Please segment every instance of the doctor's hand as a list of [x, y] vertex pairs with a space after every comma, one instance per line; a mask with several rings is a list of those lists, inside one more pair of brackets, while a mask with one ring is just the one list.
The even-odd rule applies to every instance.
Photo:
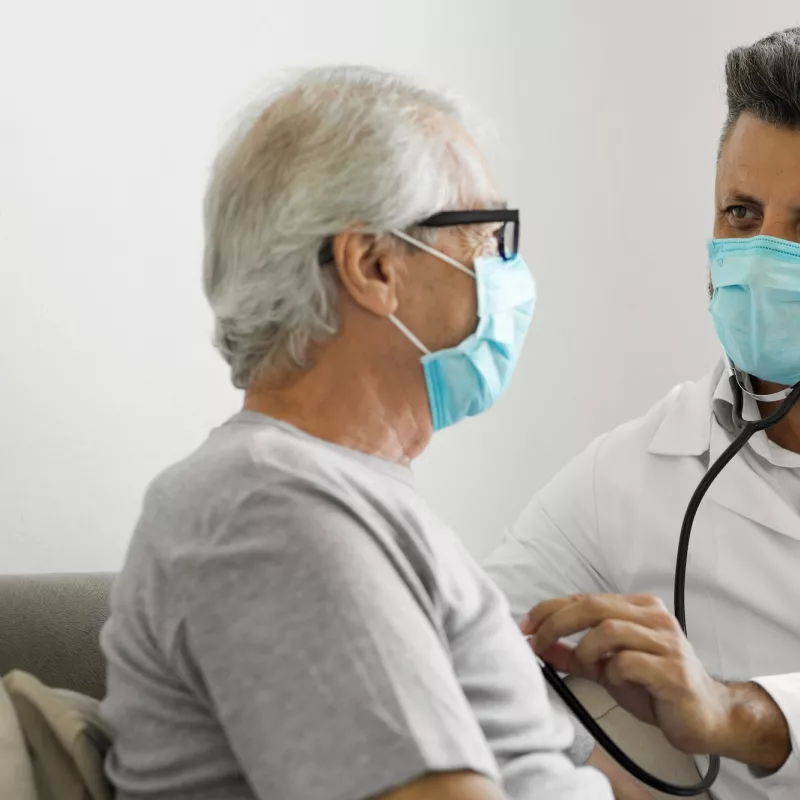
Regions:
[[[709, 676], [675, 618], [658, 598], [644, 595], [578, 595], [545, 601], [532, 609], [521, 625], [522, 633], [533, 636], [533, 647], [538, 656], [558, 671], [592, 680], [604, 686], [621, 706], [645, 722], [658, 726], [673, 745], [685, 753], [727, 756], [767, 770], [778, 770], [792, 750], [786, 720], [768, 693], [756, 684], [725, 684]], [[587, 630], [577, 646], [559, 640]]]

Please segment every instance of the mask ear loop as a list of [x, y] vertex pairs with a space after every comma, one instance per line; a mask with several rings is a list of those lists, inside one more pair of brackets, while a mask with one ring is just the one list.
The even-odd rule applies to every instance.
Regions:
[[439, 259], [474, 278], [476, 277], [475, 272], [466, 267], [456, 260], [428, 245], [410, 236], [401, 230], [396, 229], [391, 231], [392, 235], [433, 256]]
[[[475, 273], [454, 259], [447, 255], [410, 236], [401, 230], [396, 229], [391, 231], [392, 235], [421, 250], [441, 260], [475, 279], [476, 277]], [[416, 335], [393, 314], [388, 319], [425, 355], [430, 355], [432, 351], [427, 348]]]
[[785, 400], [791, 392], [793, 387], [789, 387], [774, 393], [766, 395], [755, 394], [752, 390], [752, 386], [750, 376], [737, 368], [725, 352], [725, 358], [727, 365], [729, 375], [734, 377], [741, 391], [758, 402], [776, 402]]
[[410, 331], [408, 327], [403, 324], [393, 313], [388, 318], [424, 355], [430, 355], [431, 351], [423, 344], [419, 338]]

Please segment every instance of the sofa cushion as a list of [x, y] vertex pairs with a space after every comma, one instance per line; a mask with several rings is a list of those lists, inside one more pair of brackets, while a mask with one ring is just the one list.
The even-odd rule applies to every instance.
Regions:
[[37, 796], [32, 769], [26, 743], [20, 727], [15, 708], [1, 680], [0, 682], [0, 797], [18, 800], [37, 800]]
[[105, 754], [110, 743], [110, 736], [99, 718], [97, 700], [69, 691], [60, 691], [49, 688], [32, 675], [17, 670], [4, 677], [3, 684], [14, 707], [29, 752], [38, 800], [111, 800], [113, 792], [105, 776], [103, 766]]

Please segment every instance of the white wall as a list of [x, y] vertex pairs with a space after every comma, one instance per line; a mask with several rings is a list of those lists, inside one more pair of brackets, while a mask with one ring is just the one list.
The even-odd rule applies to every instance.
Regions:
[[726, 48], [800, 21], [795, 0], [758, 4], [743, 0], [672, 3], [521, 0], [362, 0], [271, 2], [263, 0], [150, 0], [135, 3], [3, 1], [0, 16], [0, 572], [116, 569], [120, 564], [145, 485], [157, 471], [195, 446], [211, 427], [238, 408], [239, 396], [227, 386], [226, 370], [209, 345], [210, 320], [199, 287], [201, 197], [208, 166], [225, 124], [277, 68], [335, 61], [367, 62], [411, 72], [457, 89], [494, 120], [502, 138], [495, 159], [501, 183], [523, 211], [524, 253], [536, 272], [541, 298], [532, 337], [514, 387], [495, 412], [441, 435], [417, 466], [422, 489], [478, 555], [489, 549], [531, 493], [594, 435], [642, 411], [676, 382], [702, 374], [718, 353], [704, 310], [704, 240], [710, 229], [715, 140], [722, 117], [721, 70]]

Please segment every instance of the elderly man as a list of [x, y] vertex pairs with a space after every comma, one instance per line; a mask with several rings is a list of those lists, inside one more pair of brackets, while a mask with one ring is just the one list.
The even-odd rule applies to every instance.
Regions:
[[[658, 725], [677, 747], [692, 754], [716, 754], [725, 758], [713, 795], [720, 800], [787, 799], [800, 796], [800, 405], [766, 434], [758, 433], [713, 484], [699, 511], [692, 537], [686, 591], [689, 643], [670, 612], [679, 531], [685, 508], [698, 481], [742, 429], [742, 417], [733, 412], [743, 395], [745, 420], [774, 412], [800, 374], [800, 31], [793, 28], [732, 52], [727, 61], [728, 118], [723, 131], [717, 171], [714, 240], [710, 245], [713, 294], [710, 309], [721, 342], [739, 381], [732, 386], [722, 362], [702, 381], [679, 386], [644, 417], [598, 440], [536, 496], [487, 566], [521, 619], [535, 603], [522, 628], [537, 637], [536, 649], [556, 667], [604, 682], [629, 710]], [[558, 640], [588, 630], [576, 649]]]
[[479, 151], [450, 100], [371, 70], [336, 69], [307, 72], [277, 93], [257, 119], [232, 140], [218, 159], [206, 200], [205, 290], [216, 319], [216, 339], [236, 386], [245, 390], [244, 410], [218, 428], [193, 454], [158, 477], [151, 486], [112, 600], [112, 617], [103, 634], [110, 688], [102, 711], [117, 735], [107, 768], [122, 800], [227, 798], [285, 800], [611, 798], [607, 779], [591, 767], [576, 769], [564, 753], [573, 739], [570, 721], [550, 707], [539, 670], [501, 595], [419, 497], [408, 465], [437, 430], [488, 408], [508, 384], [533, 310], [533, 279], [516, 252], [518, 212], [503, 209]]

